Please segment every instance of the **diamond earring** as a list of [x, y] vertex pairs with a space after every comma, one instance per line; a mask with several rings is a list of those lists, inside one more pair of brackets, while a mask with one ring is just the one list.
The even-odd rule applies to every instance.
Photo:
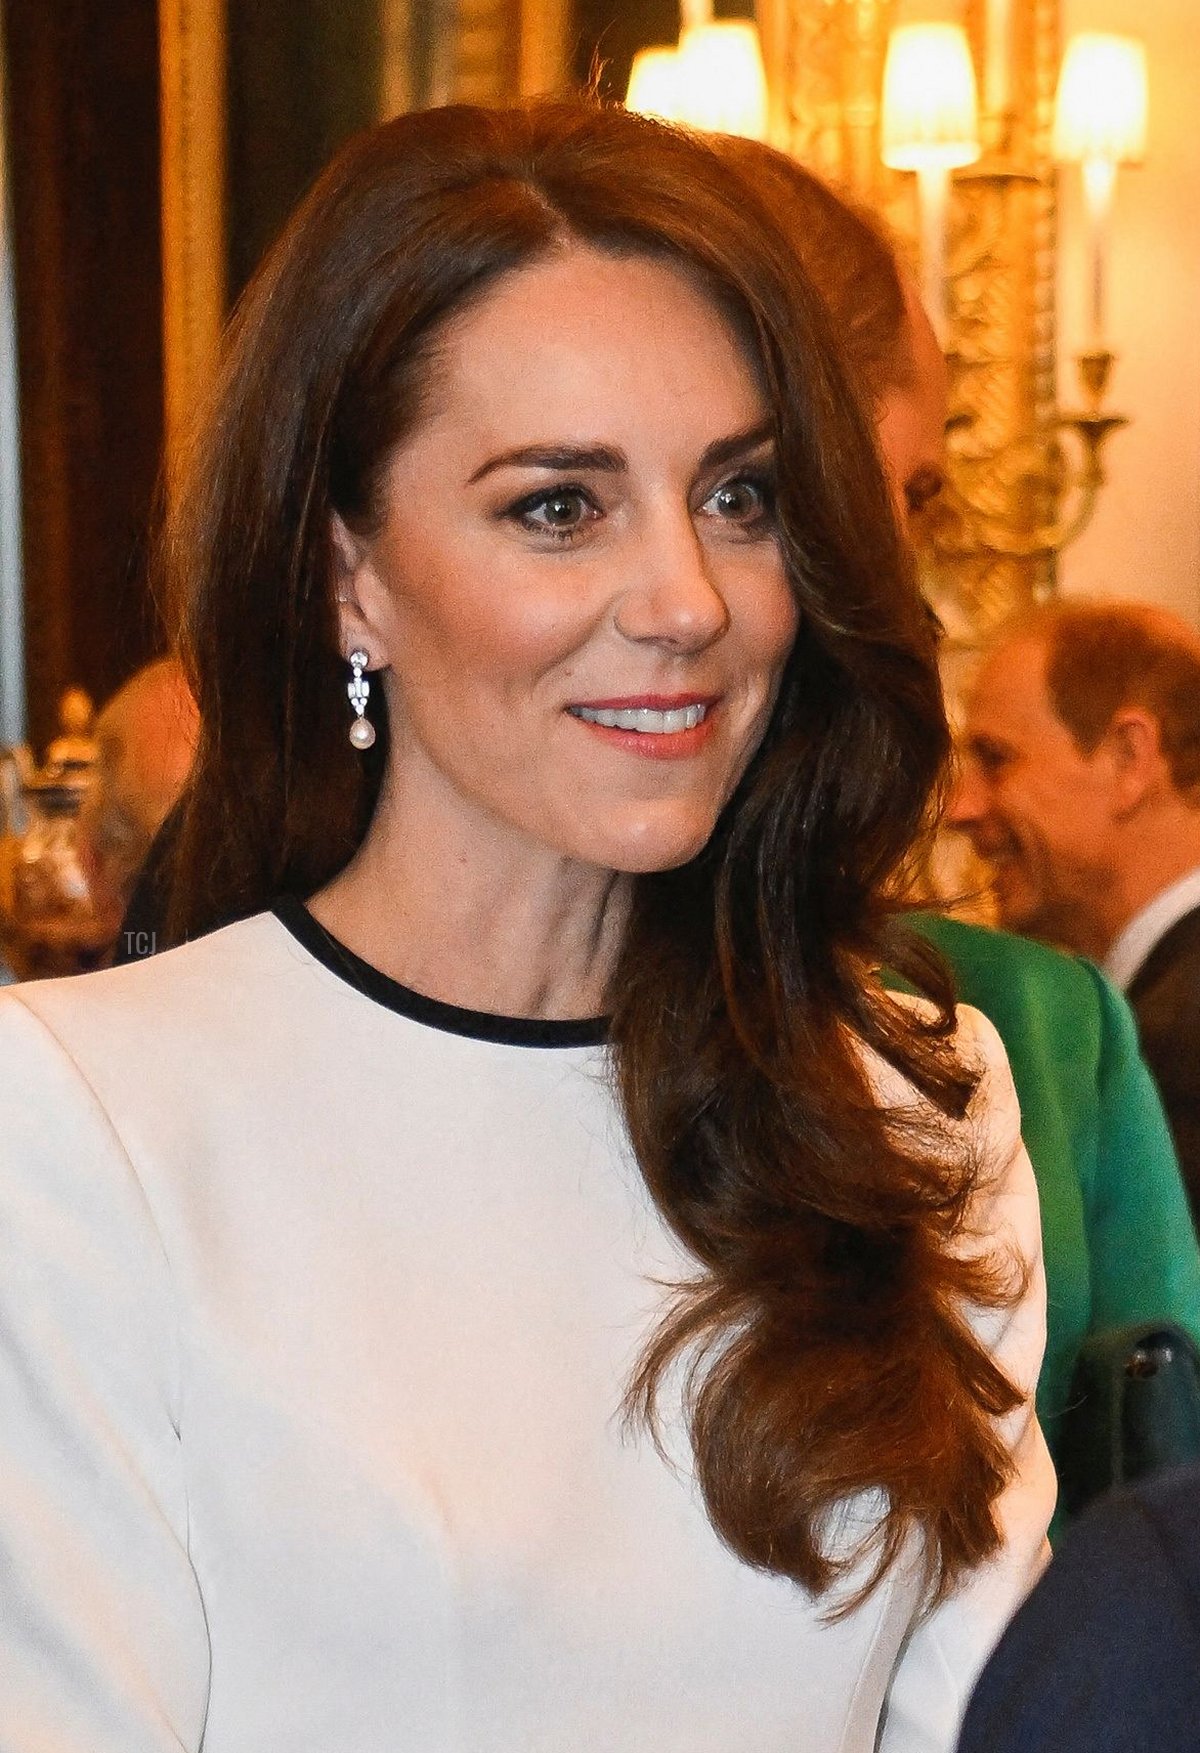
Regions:
[[349, 740], [356, 749], [364, 751], [372, 746], [376, 739], [376, 730], [365, 714], [370, 691], [370, 684], [363, 672], [369, 661], [368, 652], [357, 648], [350, 655], [349, 660], [353, 673], [352, 679], [347, 685], [348, 696], [355, 713], [355, 718], [349, 730]]

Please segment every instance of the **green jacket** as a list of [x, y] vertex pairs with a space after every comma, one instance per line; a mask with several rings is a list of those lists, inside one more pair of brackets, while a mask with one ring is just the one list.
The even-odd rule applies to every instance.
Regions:
[[1079, 1345], [1094, 1330], [1145, 1320], [1173, 1319], [1200, 1340], [1200, 1254], [1162, 1106], [1139, 1050], [1132, 1014], [1123, 999], [1091, 964], [1023, 938], [936, 915], [919, 914], [910, 924], [939, 949], [954, 971], [960, 997], [991, 1019], [1008, 1052], [1022, 1115], [1022, 1132], [1039, 1187], [1048, 1296], [1047, 1352], [1038, 1390], [1038, 1411], [1052, 1455]]

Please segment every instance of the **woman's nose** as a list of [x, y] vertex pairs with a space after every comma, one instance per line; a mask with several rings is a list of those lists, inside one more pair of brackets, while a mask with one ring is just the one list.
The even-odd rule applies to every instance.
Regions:
[[730, 624], [729, 609], [716, 572], [714, 558], [707, 550], [689, 516], [664, 520], [649, 540], [641, 540], [632, 562], [634, 576], [617, 603], [615, 618], [617, 629], [629, 640], [660, 643], [666, 648], [683, 652], [701, 651], [721, 636]]

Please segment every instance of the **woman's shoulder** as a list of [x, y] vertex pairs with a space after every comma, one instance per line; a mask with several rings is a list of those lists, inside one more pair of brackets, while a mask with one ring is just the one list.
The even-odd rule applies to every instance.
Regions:
[[[971, 1203], [968, 1229], [974, 1236], [1000, 1225], [1017, 1236], [1022, 1254], [1039, 1251], [1040, 1218], [1036, 1185], [1021, 1133], [1021, 1110], [1005, 1046], [993, 1022], [978, 1008], [962, 1002], [955, 1007], [953, 1031], [945, 1038], [946, 1050], [956, 1056], [975, 1084], [964, 1113], [957, 1120], [940, 1115], [895, 1068], [885, 1065], [873, 1054], [868, 1061], [873, 1085], [881, 1101], [926, 1120], [933, 1131], [942, 1132], [947, 1150], [967, 1152], [972, 1162], [976, 1192]], [[888, 991], [889, 1000], [928, 1021], [938, 1014], [930, 1001], [907, 993]]]
[[[156, 1044], [165, 1052], [176, 1027], [185, 1021], [195, 1026], [213, 1023], [251, 1003], [269, 1005], [271, 992], [288, 963], [291, 941], [271, 913], [260, 913], [170, 950], [116, 967], [81, 975], [19, 984], [0, 991], [0, 1049], [13, 1034], [28, 1035], [30, 1020], [69, 1053], [93, 1040], [111, 1040], [114, 1036], [143, 1037], [145, 1050], [152, 1055]], [[153, 1072], [153, 1056], [141, 1061], [148, 1072]]]
[[[247, 1123], [246, 1115], [267, 1113], [297, 1088], [313, 1089], [312, 1067], [328, 1054], [328, 1031], [321, 1033], [323, 986], [311, 962], [275, 917], [265, 912], [138, 963], [64, 979], [26, 983], [0, 991], [0, 1138], [4, 1148], [3, 1181], [9, 1190], [24, 1179], [49, 1185], [47, 1160], [54, 1159], [68, 1203], [78, 1177], [117, 1188], [134, 1157], [139, 1179], [186, 1160], [198, 1140]], [[298, 1058], [305, 1068], [288, 1080]]]
[[[966, 1115], [969, 1122], [978, 1121], [981, 1111], [1013, 1121], [1013, 1130], [1019, 1130], [1019, 1106], [1004, 1042], [994, 1022], [979, 1008], [970, 1002], [959, 1002], [954, 1009], [953, 1029], [944, 1037], [946, 1051], [954, 1054], [978, 1081]], [[869, 1061], [876, 1089], [885, 1100], [910, 1101], [916, 1099], [914, 1090], [902, 1074], [872, 1054]], [[908, 1013], [920, 1023], [932, 1023], [940, 1013], [931, 1000], [911, 992], [885, 988], [888, 1001]]]

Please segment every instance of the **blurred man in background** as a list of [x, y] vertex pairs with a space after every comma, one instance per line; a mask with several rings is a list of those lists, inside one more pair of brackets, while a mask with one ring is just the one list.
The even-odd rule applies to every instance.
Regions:
[[1014, 625], [987, 654], [966, 706], [962, 775], [948, 815], [990, 867], [1002, 924], [1092, 957], [1126, 991], [1137, 1017], [1146, 1060], [1158, 1081], [1196, 1217], [1200, 1217], [1200, 638], [1185, 622], [1161, 609], [1136, 604], [1060, 602], [1037, 610]]
[[99, 929], [114, 946], [134, 885], [155, 835], [181, 792], [191, 767], [198, 731], [198, 713], [179, 664], [170, 658], [155, 661], [136, 673], [105, 706], [96, 723], [98, 766], [82, 807], [79, 825], [80, 856], [92, 895]]

